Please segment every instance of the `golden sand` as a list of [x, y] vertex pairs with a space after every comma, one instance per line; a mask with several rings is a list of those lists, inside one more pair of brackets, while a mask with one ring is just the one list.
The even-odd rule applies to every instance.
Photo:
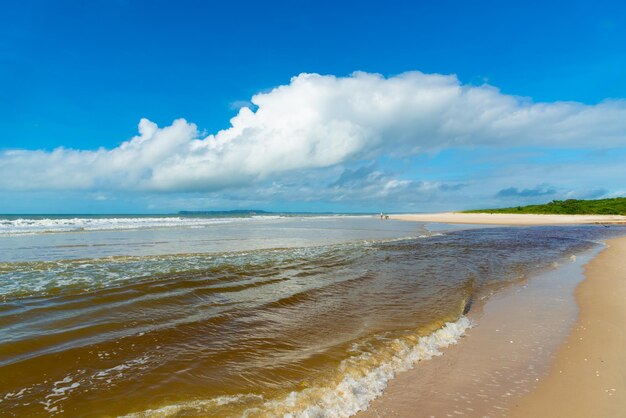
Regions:
[[511, 415], [521, 417], [540, 416], [563, 417], [617, 417], [626, 415], [626, 237], [607, 241], [609, 247], [587, 265], [585, 270], [587, 278], [576, 290], [576, 299], [580, 308], [580, 314], [576, 326], [560, 349], [548, 375], [531, 395], [521, 400], [511, 411]]

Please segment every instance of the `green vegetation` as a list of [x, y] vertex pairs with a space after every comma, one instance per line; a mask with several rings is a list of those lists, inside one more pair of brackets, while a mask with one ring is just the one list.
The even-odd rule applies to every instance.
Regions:
[[495, 209], [468, 210], [463, 213], [505, 213], [528, 214], [571, 214], [618, 215], [626, 215], [626, 198], [617, 198], [593, 200], [580, 200], [570, 199], [562, 201], [560, 200], [554, 200], [548, 204], [523, 206]]

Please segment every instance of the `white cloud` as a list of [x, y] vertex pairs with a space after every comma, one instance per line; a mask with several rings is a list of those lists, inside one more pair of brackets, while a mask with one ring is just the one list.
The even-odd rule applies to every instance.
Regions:
[[[528, 99], [503, 94], [491, 85], [473, 86], [460, 84], [456, 77], [413, 72], [387, 78], [375, 74], [356, 73], [349, 77], [340, 77], [303, 74], [293, 78], [289, 84], [255, 96], [250, 100], [258, 109], [241, 108], [228, 129], [202, 137], [195, 125], [180, 118], [164, 129], [143, 118], [139, 124], [139, 135], [111, 150], [84, 151], [60, 148], [51, 152], [12, 150], [0, 153], [0, 190], [133, 190], [156, 191], [212, 191], [264, 181], [293, 172], [323, 168], [386, 155], [400, 157], [435, 149], [470, 146], [514, 147], [519, 146], [539, 146], [563, 148], [606, 148], [626, 146], [626, 101], [606, 101], [596, 105], [586, 105], [572, 102], [534, 103]], [[409, 187], [403, 180], [389, 179], [384, 188], [389, 191]]]

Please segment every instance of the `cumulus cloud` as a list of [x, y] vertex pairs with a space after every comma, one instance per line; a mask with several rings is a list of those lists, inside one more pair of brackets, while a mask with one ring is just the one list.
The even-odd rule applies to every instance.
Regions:
[[[194, 124], [181, 119], [162, 129], [146, 118], [139, 122], [139, 135], [115, 148], [90, 151], [59, 148], [52, 151], [11, 150], [0, 153], [0, 189], [11, 190], [133, 190], [156, 191], [213, 191], [263, 182], [284, 174], [332, 167], [384, 156], [403, 157], [426, 151], [454, 147], [499, 147], [538, 146], [564, 148], [609, 148], [626, 146], [626, 101], [606, 101], [594, 106], [571, 102], [535, 103], [528, 99], [503, 94], [496, 87], [462, 85], [455, 76], [410, 72], [387, 78], [379, 75], [358, 72], [348, 77], [302, 74], [292, 79], [290, 83], [252, 97], [252, 107], [242, 107], [231, 121], [230, 127], [214, 134], [202, 135]], [[389, 180], [387, 188], [407, 187], [401, 180]]]

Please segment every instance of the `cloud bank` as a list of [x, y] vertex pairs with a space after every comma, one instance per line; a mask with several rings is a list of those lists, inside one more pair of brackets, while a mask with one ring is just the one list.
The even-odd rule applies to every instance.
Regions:
[[519, 189], [516, 187], [512, 187], [500, 190], [496, 195], [496, 197], [530, 197], [547, 196], [554, 195], [558, 192], [555, 188], [550, 186], [546, 184], [536, 186], [535, 188]]
[[[508, 148], [529, 146], [555, 148], [608, 149], [626, 146], [626, 101], [614, 100], [592, 105], [570, 102], [534, 103], [529, 99], [503, 94], [496, 87], [464, 85], [454, 76], [410, 72], [387, 78], [380, 75], [358, 72], [348, 77], [312, 74], [302, 74], [293, 78], [290, 83], [254, 96], [250, 102], [257, 108], [242, 107], [231, 121], [231, 127], [213, 134], [203, 135], [194, 124], [180, 118], [162, 129], [147, 119], [139, 121], [139, 135], [115, 148], [92, 151], [60, 148], [51, 151], [9, 150], [0, 153], [0, 190], [93, 190], [171, 192], [213, 192], [236, 187], [244, 187], [303, 172], [376, 159], [382, 156], [401, 158], [445, 148], [480, 147]], [[374, 184], [383, 180], [379, 172], [347, 172], [328, 187], [338, 188], [351, 182]], [[428, 187], [426, 183], [415, 185], [392, 179], [384, 179], [391, 188]], [[524, 190], [510, 189], [502, 193], [525, 194]]]

